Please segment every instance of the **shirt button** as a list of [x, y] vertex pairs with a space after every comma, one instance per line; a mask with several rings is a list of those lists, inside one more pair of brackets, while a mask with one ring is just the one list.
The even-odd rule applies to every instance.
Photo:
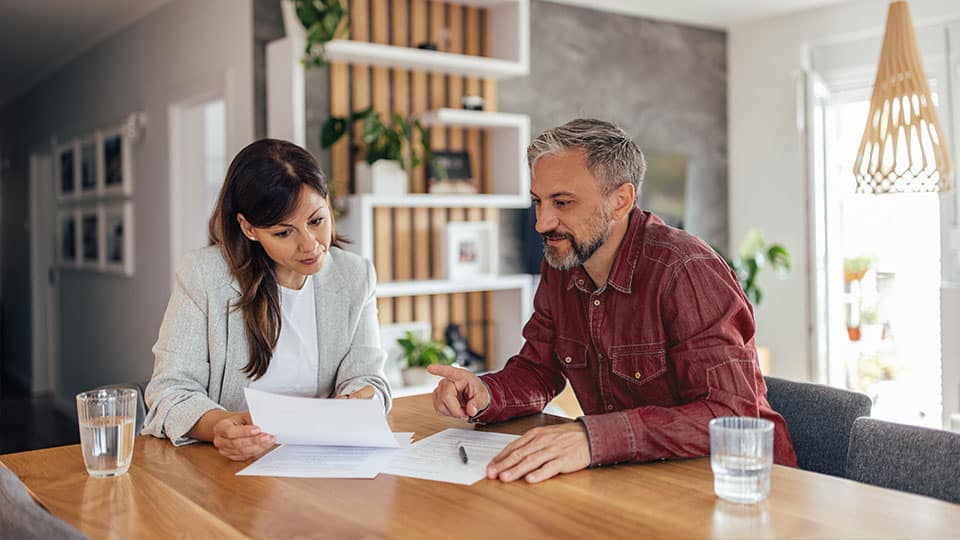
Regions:
[[582, 279], [578, 279], [577, 282], [577, 284], [582, 286], [584, 284], [584, 280]]
[[596, 306], [600, 306], [600, 302], [601, 303], [599, 299], [595, 299], [594, 301], [594, 305]]
[[613, 405], [607, 405], [606, 409], [609, 411], [613, 410]]
[[568, 356], [564, 358], [565, 363], [571, 363], [572, 361], [571, 357]]
[[640, 379], [642, 378], [642, 374], [640, 372], [636, 372], [634, 376], [635, 376], [636, 379]]

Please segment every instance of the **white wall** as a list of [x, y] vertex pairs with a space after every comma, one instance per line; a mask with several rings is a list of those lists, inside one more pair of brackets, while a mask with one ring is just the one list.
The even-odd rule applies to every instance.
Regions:
[[[154, 360], [151, 351], [169, 295], [172, 277], [170, 260], [169, 105], [202, 93], [224, 90], [229, 100], [227, 154], [232, 155], [253, 139], [253, 0], [176, 0], [154, 12], [80, 56], [30, 92], [0, 111], [0, 154], [14, 158], [13, 170], [4, 175], [4, 194], [14, 196], [3, 201], [4, 209], [26, 205], [27, 157], [31, 151], [49, 151], [51, 136], [63, 140], [120, 123], [132, 111], [144, 111], [149, 120], [142, 140], [133, 146], [135, 277], [129, 278], [76, 271], [61, 272], [60, 291], [61, 359], [57, 385], [58, 401], [68, 407], [75, 392], [105, 383], [148, 380]], [[15, 264], [5, 260], [4, 291], [21, 282], [29, 283], [28, 257]], [[5, 302], [4, 326], [12, 319], [29, 321], [29, 302]], [[3, 250], [16, 249], [17, 226], [23, 243], [22, 223], [3, 222]], [[7, 340], [30, 340], [29, 330], [17, 336], [5, 331]], [[17, 349], [29, 352], [29, 344]]]
[[[793, 254], [795, 270], [788, 279], [781, 281], [770, 275], [760, 277], [767, 299], [757, 311], [758, 343], [771, 347], [773, 374], [790, 378], [807, 379], [812, 377], [809, 329], [808, 244], [806, 158], [804, 150], [804, 136], [797, 126], [798, 83], [807, 47], [828, 41], [882, 34], [888, 2], [884, 0], [861, 0], [837, 6], [732, 26], [728, 34], [728, 54], [730, 239], [735, 244], [751, 226], [761, 227], [768, 241], [784, 243]], [[912, 0], [910, 4], [915, 26], [960, 17], [960, 3], [955, 0]], [[944, 292], [942, 312], [944, 341], [943, 360], [945, 365], [960, 358], [958, 343], [945, 339], [954, 330], [947, 324], [958, 319], [960, 295]], [[955, 409], [958, 404], [945, 402], [945, 407]]]

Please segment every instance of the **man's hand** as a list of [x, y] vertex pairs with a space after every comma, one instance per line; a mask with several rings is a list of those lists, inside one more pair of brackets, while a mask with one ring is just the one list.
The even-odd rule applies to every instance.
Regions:
[[358, 390], [350, 394], [340, 395], [336, 396], [336, 399], [371, 399], [375, 397], [375, 391], [372, 385], [366, 385]]
[[275, 439], [273, 435], [262, 433], [259, 427], [253, 425], [249, 412], [230, 413], [217, 421], [213, 428], [213, 444], [223, 456], [235, 461], [243, 461], [261, 456], [274, 447]]
[[484, 383], [475, 375], [467, 370], [438, 364], [434, 364], [427, 367], [429, 373], [443, 377], [433, 392], [433, 401], [436, 412], [439, 414], [467, 420], [488, 406], [491, 399]]
[[509, 482], [523, 477], [530, 483], [540, 482], [561, 473], [570, 473], [586, 468], [590, 463], [590, 450], [586, 429], [579, 421], [570, 423], [534, 428], [504, 448], [487, 466], [487, 478]]

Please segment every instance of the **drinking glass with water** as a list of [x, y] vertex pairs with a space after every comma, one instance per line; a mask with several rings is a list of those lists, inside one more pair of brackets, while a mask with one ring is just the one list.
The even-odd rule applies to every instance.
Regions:
[[132, 456], [135, 437], [135, 425], [138, 390], [131, 388], [108, 388], [82, 392], [76, 396], [82, 451], [87, 471], [91, 476], [98, 477], [116, 476], [124, 474], [128, 470]]
[[774, 424], [769, 420], [750, 417], [722, 417], [711, 420], [709, 424], [711, 455], [711, 464], [714, 476], [715, 494], [722, 499], [737, 503], [755, 503], [765, 500], [769, 494], [770, 486], [770, 473], [773, 461], [773, 438]]

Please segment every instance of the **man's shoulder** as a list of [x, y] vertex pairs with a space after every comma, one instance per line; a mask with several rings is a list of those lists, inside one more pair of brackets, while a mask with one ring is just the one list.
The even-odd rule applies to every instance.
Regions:
[[683, 230], [667, 225], [651, 214], [644, 223], [644, 229], [642, 237], [642, 254], [645, 259], [670, 267], [678, 264], [682, 264], [692, 259], [721, 259], [716, 251], [701, 239]]

